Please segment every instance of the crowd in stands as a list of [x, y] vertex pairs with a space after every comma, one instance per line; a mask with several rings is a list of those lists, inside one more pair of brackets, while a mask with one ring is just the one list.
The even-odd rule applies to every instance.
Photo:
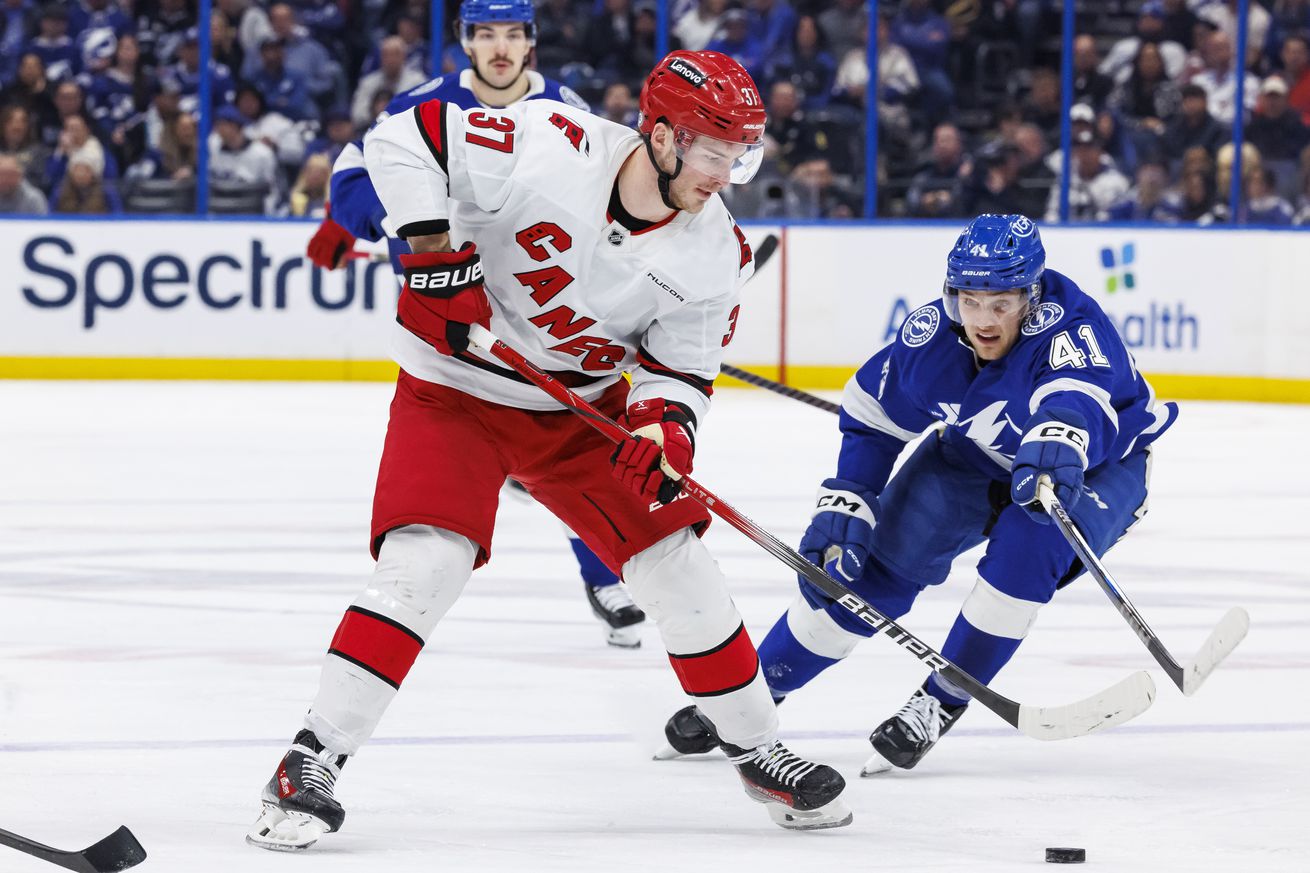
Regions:
[[[447, 39], [438, 70], [431, 69], [429, 3], [422, 0], [213, 0], [209, 70], [212, 131], [208, 143], [199, 142], [200, 28], [195, 0], [0, 0], [0, 213], [189, 212], [195, 208], [198, 154], [207, 149], [212, 211], [322, 217], [332, 163], [345, 145], [360, 136], [393, 95], [469, 65], [456, 39]], [[957, 218], [992, 210], [1058, 220], [1061, 206], [1061, 0], [885, 0], [871, 26], [864, 0], [670, 0], [670, 47], [720, 50], [741, 62], [755, 78], [769, 111], [765, 163], [756, 182], [725, 194], [738, 217], [844, 218], [863, 215], [868, 39], [877, 40], [878, 216]], [[1237, 58], [1237, 0], [1071, 0], [1076, 3], [1067, 214], [1074, 221], [1310, 224], [1310, 0], [1250, 0], [1245, 58]], [[537, 0], [536, 69], [576, 90], [598, 114], [632, 126], [641, 81], [656, 59], [657, 5], [651, 0]], [[1239, 214], [1230, 215], [1234, 122], [1244, 118]]]

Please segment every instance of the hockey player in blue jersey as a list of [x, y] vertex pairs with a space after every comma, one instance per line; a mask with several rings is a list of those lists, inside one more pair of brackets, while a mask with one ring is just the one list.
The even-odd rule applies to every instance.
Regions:
[[[435, 98], [469, 110], [481, 106], [498, 108], [529, 99], [552, 99], [589, 111], [588, 105], [568, 87], [545, 78], [527, 67], [535, 41], [534, 9], [531, 0], [463, 0], [457, 32], [471, 66], [457, 74], [438, 77], [392, 99], [378, 121]], [[329, 213], [307, 245], [307, 255], [316, 266], [331, 270], [342, 266], [357, 237], [373, 242], [385, 238], [381, 223], [386, 214], [364, 167], [361, 140], [344, 148], [332, 169]], [[638, 647], [645, 614], [632, 601], [618, 579], [584, 543], [570, 532], [569, 541], [580, 568], [589, 605], [603, 626], [607, 643], [626, 648]], [[387, 239], [394, 271], [403, 274], [397, 255], [409, 253], [406, 242], [392, 237]]]
[[[1045, 251], [1035, 223], [1020, 215], [981, 215], [967, 226], [949, 253], [942, 298], [910, 313], [895, 340], [863, 365], [845, 387], [840, 416], [842, 440], [835, 477], [824, 481], [798, 551], [894, 620], [906, 614], [923, 588], [943, 582], [956, 555], [986, 542], [976, 581], [942, 647], [942, 654], [983, 683], [990, 682], [1015, 653], [1045, 602], [1082, 572], [1081, 564], [1036, 500], [1037, 482], [1044, 476], [1100, 556], [1145, 513], [1151, 445], [1177, 417], [1176, 405], [1158, 403], [1104, 311], [1068, 278], [1045, 267]], [[849, 655], [873, 630], [802, 579], [798, 596], [758, 648], [774, 701], [779, 701]], [[967, 708], [968, 693], [933, 673], [897, 713], [870, 735], [875, 750], [862, 775], [915, 766]], [[674, 753], [706, 752], [717, 745], [712, 726], [693, 706], [672, 716], [665, 732]], [[925, 431], [930, 431], [894, 477], [891, 471], [904, 446]]]

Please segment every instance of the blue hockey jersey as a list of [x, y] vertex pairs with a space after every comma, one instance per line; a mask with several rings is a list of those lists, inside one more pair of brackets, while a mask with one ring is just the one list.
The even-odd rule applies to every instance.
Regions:
[[1172, 424], [1178, 413], [1174, 403], [1157, 404], [1151, 387], [1141, 375], [1113, 325], [1097, 303], [1063, 275], [1048, 269], [1043, 274], [1040, 301], [1027, 316], [1015, 345], [1001, 359], [985, 363], [977, 358], [939, 300], [918, 308], [907, 317], [896, 339], [866, 362], [846, 385], [840, 417], [843, 439], [837, 475], [878, 494], [886, 484], [896, 458], [906, 443], [937, 423], [946, 425], [943, 437], [979, 469], [999, 480], [1006, 480], [1029, 419], [1041, 408], [1066, 408], [1079, 412], [1087, 422], [1089, 471], [1123, 458], [1151, 443]]
[[[330, 190], [331, 218], [358, 238], [376, 242], [383, 237], [382, 221], [386, 213], [365, 170], [361, 139], [345, 147], [334, 165]], [[457, 74], [436, 78], [393, 98], [376, 122], [410, 109], [434, 98], [467, 110], [483, 106], [471, 89], [473, 73], [470, 68]], [[590, 112], [588, 104], [568, 87], [543, 77], [535, 71], [528, 71], [529, 89], [523, 100], [544, 99], [556, 100]], [[391, 237], [388, 241], [393, 269], [399, 274], [402, 270], [397, 256], [409, 252], [408, 243]]]

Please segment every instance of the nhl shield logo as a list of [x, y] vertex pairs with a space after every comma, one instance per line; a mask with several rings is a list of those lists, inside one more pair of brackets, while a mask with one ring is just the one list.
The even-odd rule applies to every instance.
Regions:
[[621, 246], [627, 236], [621, 231], [617, 229], [612, 229], [607, 238], [609, 243], [614, 246]]

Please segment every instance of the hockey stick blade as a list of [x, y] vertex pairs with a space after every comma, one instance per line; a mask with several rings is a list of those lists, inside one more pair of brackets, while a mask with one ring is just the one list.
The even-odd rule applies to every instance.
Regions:
[[1038, 479], [1037, 498], [1086, 569], [1173, 683], [1187, 696], [1194, 694], [1213, 670], [1227, 657], [1246, 635], [1249, 628], [1249, 616], [1240, 606], [1229, 610], [1214, 629], [1194, 659], [1186, 665], [1179, 664], [1098, 559], [1066, 509], [1055, 495], [1049, 477], [1044, 474]]
[[[1091, 698], [1066, 706], [1041, 708], [1018, 704], [983, 684], [882, 613], [744, 515], [686, 475], [681, 480], [683, 494], [695, 500], [806, 579], [885, 638], [897, 644], [1014, 727], [1037, 740], [1067, 739], [1122, 723], [1146, 710], [1154, 700], [1155, 688], [1148, 674], [1141, 672]], [[470, 327], [469, 340], [526, 378], [614, 443], [631, 437], [627, 430], [476, 323]]]
[[775, 234], [768, 234], [755, 249], [753, 253], [754, 267], [754, 272], [758, 272], [767, 264], [774, 254], [779, 244], [779, 237]]
[[121, 826], [116, 831], [80, 852], [58, 850], [0, 828], [0, 843], [63, 868], [81, 873], [112, 873], [132, 868], [146, 859], [146, 852], [127, 826]]

